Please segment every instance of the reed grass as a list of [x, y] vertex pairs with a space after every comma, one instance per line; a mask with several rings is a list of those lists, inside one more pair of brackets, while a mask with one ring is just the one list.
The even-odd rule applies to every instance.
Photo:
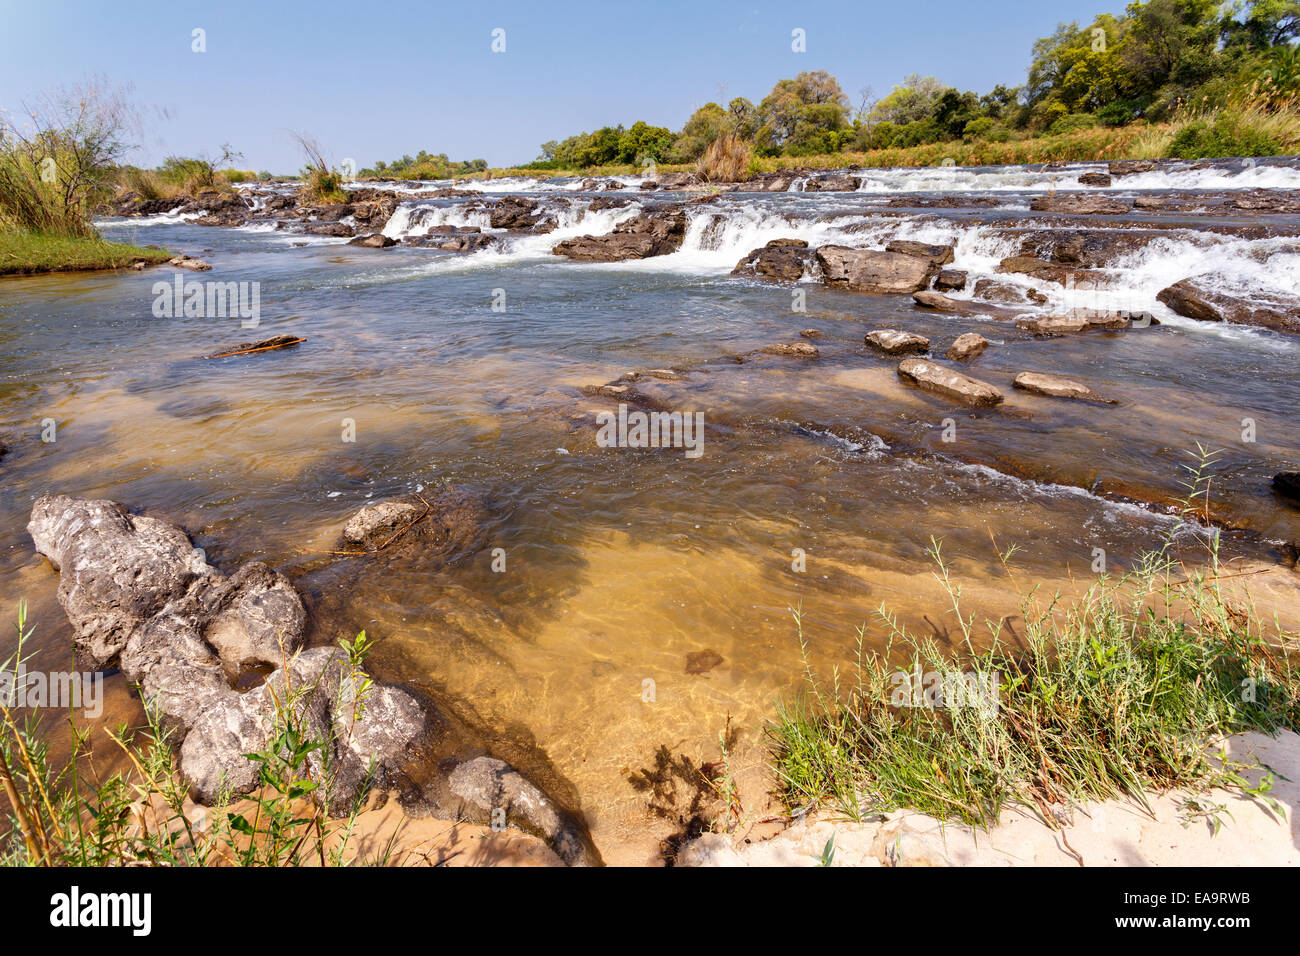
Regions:
[[[1266, 799], [1271, 776], [1250, 787], [1237, 764], [1214, 753], [1213, 746], [1234, 733], [1300, 731], [1300, 674], [1294, 666], [1300, 640], [1228, 596], [1221, 584], [1216, 537], [1207, 542], [1208, 563], [1201, 571], [1187, 574], [1170, 560], [1167, 547], [1147, 555], [1133, 571], [1114, 578], [1104, 576], [1076, 601], [1027, 595], [1023, 604], [1024, 633], [1013, 636], [998, 622], [977, 623], [962, 611], [958, 586], [934, 541], [932, 555], [964, 640], [956, 653], [909, 632], [885, 606], [877, 609], [874, 628], [859, 629], [857, 659], [846, 676], [834, 670], [828, 682], [812, 673], [798, 613], [795, 618], [805, 662], [804, 689], [781, 704], [769, 730], [780, 792], [795, 812], [823, 804], [854, 819], [905, 808], [988, 828], [1010, 802], [1028, 807], [1052, 824], [1052, 807], [1124, 796], [1146, 805], [1146, 792], [1228, 787]], [[996, 706], [915, 706], [916, 698], [897, 698], [898, 673], [936, 673], [942, 680], [999, 680]], [[887, 649], [880, 656], [866, 651], [865, 643], [879, 629]]]

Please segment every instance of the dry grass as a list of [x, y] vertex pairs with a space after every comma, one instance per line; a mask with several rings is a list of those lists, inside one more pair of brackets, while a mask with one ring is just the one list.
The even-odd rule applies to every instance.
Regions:
[[749, 145], [733, 133], [725, 132], [711, 143], [696, 165], [696, 172], [703, 181], [710, 182], [735, 182], [749, 178], [752, 155]]

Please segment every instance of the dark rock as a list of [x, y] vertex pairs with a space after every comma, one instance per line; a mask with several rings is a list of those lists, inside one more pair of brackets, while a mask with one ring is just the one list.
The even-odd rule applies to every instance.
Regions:
[[848, 174], [832, 174], [807, 180], [804, 185], [804, 192], [821, 192], [825, 191], [848, 192], [856, 192], [861, 184], [858, 178]]
[[701, 651], [688, 653], [685, 674], [694, 675], [705, 673], [722, 663], [724, 659], [718, 652], [710, 648]]
[[538, 201], [519, 197], [507, 196], [496, 203], [492, 208], [490, 214], [490, 227], [501, 229], [526, 229], [537, 225], [541, 217], [536, 211], [539, 205]]
[[943, 269], [936, 276], [932, 287], [937, 291], [960, 291], [964, 289], [967, 281], [967, 272], [960, 270]]
[[580, 261], [593, 262], [606, 262], [645, 258], [672, 253], [680, 247], [685, 235], [686, 217], [679, 209], [644, 214], [618, 224], [610, 234], [601, 236], [585, 236], [566, 240], [556, 245], [552, 252]]
[[1210, 290], [1190, 279], [1184, 279], [1158, 293], [1157, 299], [1179, 315], [1203, 321], [1217, 321], [1271, 329], [1278, 332], [1300, 333], [1300, 307], [1288, 304], [1274, 303], [1263, 305]]
[[1278, 493], [1294, 501], [1300, 502], [1300, 472], [1285, 472], [1274, 475], [1271, 485]]
[[375, 233], [370, 235], [357, 237], [350, 240], [348, 245], [382, 249], [391, 247], [397, 245], [397, 240], [380, 233]]
[[806, 241], [790, 239], [777, 239], [770, 242], [764, 247], [752, 251], [736, 265], [732, 275], [757, 276], [782, 281], [794, 282], [802, 278], [807, 264], [814, 255], [808, 250]]
[[1084, 173], [1078, 177], [1078, 182], [1083, 185], [1099, 187], [1109, 187], [1112, 183], [1112, 178], [1109, 174], [1097, 172]]

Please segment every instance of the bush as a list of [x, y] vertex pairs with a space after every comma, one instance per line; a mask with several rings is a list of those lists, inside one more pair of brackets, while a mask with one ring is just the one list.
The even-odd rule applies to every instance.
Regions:
[[1098, 116], [1090, 114], [1066, 114], [1055, 119], [1048, 129], [1049, 135], [1058, 135], [1079, 130], [1096, 128], [1099, 124]]
[[697, 173], [705, 182], [734, 182], [744, 180], [749, 172], [751, 164], [751, 151], [749, 146], [733, 133], [725, 132], [711, 143], [697, 164]]
[[1174, 137], [1167, 152], [1169, 157], [1189, 159], [1277, 155], [1284, 151], [1279, 143], [1265, 130], [1251, 123], [1249, 113], [1233, 113], [1222, 110], [1212, 119], [1197, 119], [1186, 124]]
[[988, 134], [998, 126], [997, 122], [989, 117], [980, 117], [966, 122], [963, 132], [963, 138], [968, 141], [977, 139], [986, 138]]

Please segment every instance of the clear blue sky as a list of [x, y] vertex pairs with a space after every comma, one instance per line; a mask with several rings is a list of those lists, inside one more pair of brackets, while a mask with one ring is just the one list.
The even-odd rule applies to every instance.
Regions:
[[[934, 74], [950, 85], [985, 92], [997, 83], [1023, 84], [1033, 41], [1066, 22], [1124, 8], [1119, 0], [826, 0], [808, 4], [753, 2], [571, 2], [564, 0], [453, 3], [261, 2], [0, 0], [0, 106], [11, 110], [42, 92], [99, 74], [115, 85], [131, 84], [133, 100], [145, 116], [143, 142], [131, 161], [148, 166], [171, 154], [211, 153], [227, 141], [243, 152], [245, 167], [292, 173], [302, 162], [288, 130], [314, 135], [334, 162], [353, 157], [362, 166], [425, 149], [457, 159], [486, 158], [492, 166], [530, 161], [543, 141], [637, 119], [678, 130], [697, 105], [744, 95], [757, 103], [777, 80], [803, 70], [828, 69], [854, 101], [865, 84], [882, 96], [908, 72]], [[791, 52], [791, 30], [806, 30], [806, 53]], [[206, 53], [191, 52], [193, 28], [206, 30]], [[505, 29], [506, 52], [491, 52], [493, 29]]]

